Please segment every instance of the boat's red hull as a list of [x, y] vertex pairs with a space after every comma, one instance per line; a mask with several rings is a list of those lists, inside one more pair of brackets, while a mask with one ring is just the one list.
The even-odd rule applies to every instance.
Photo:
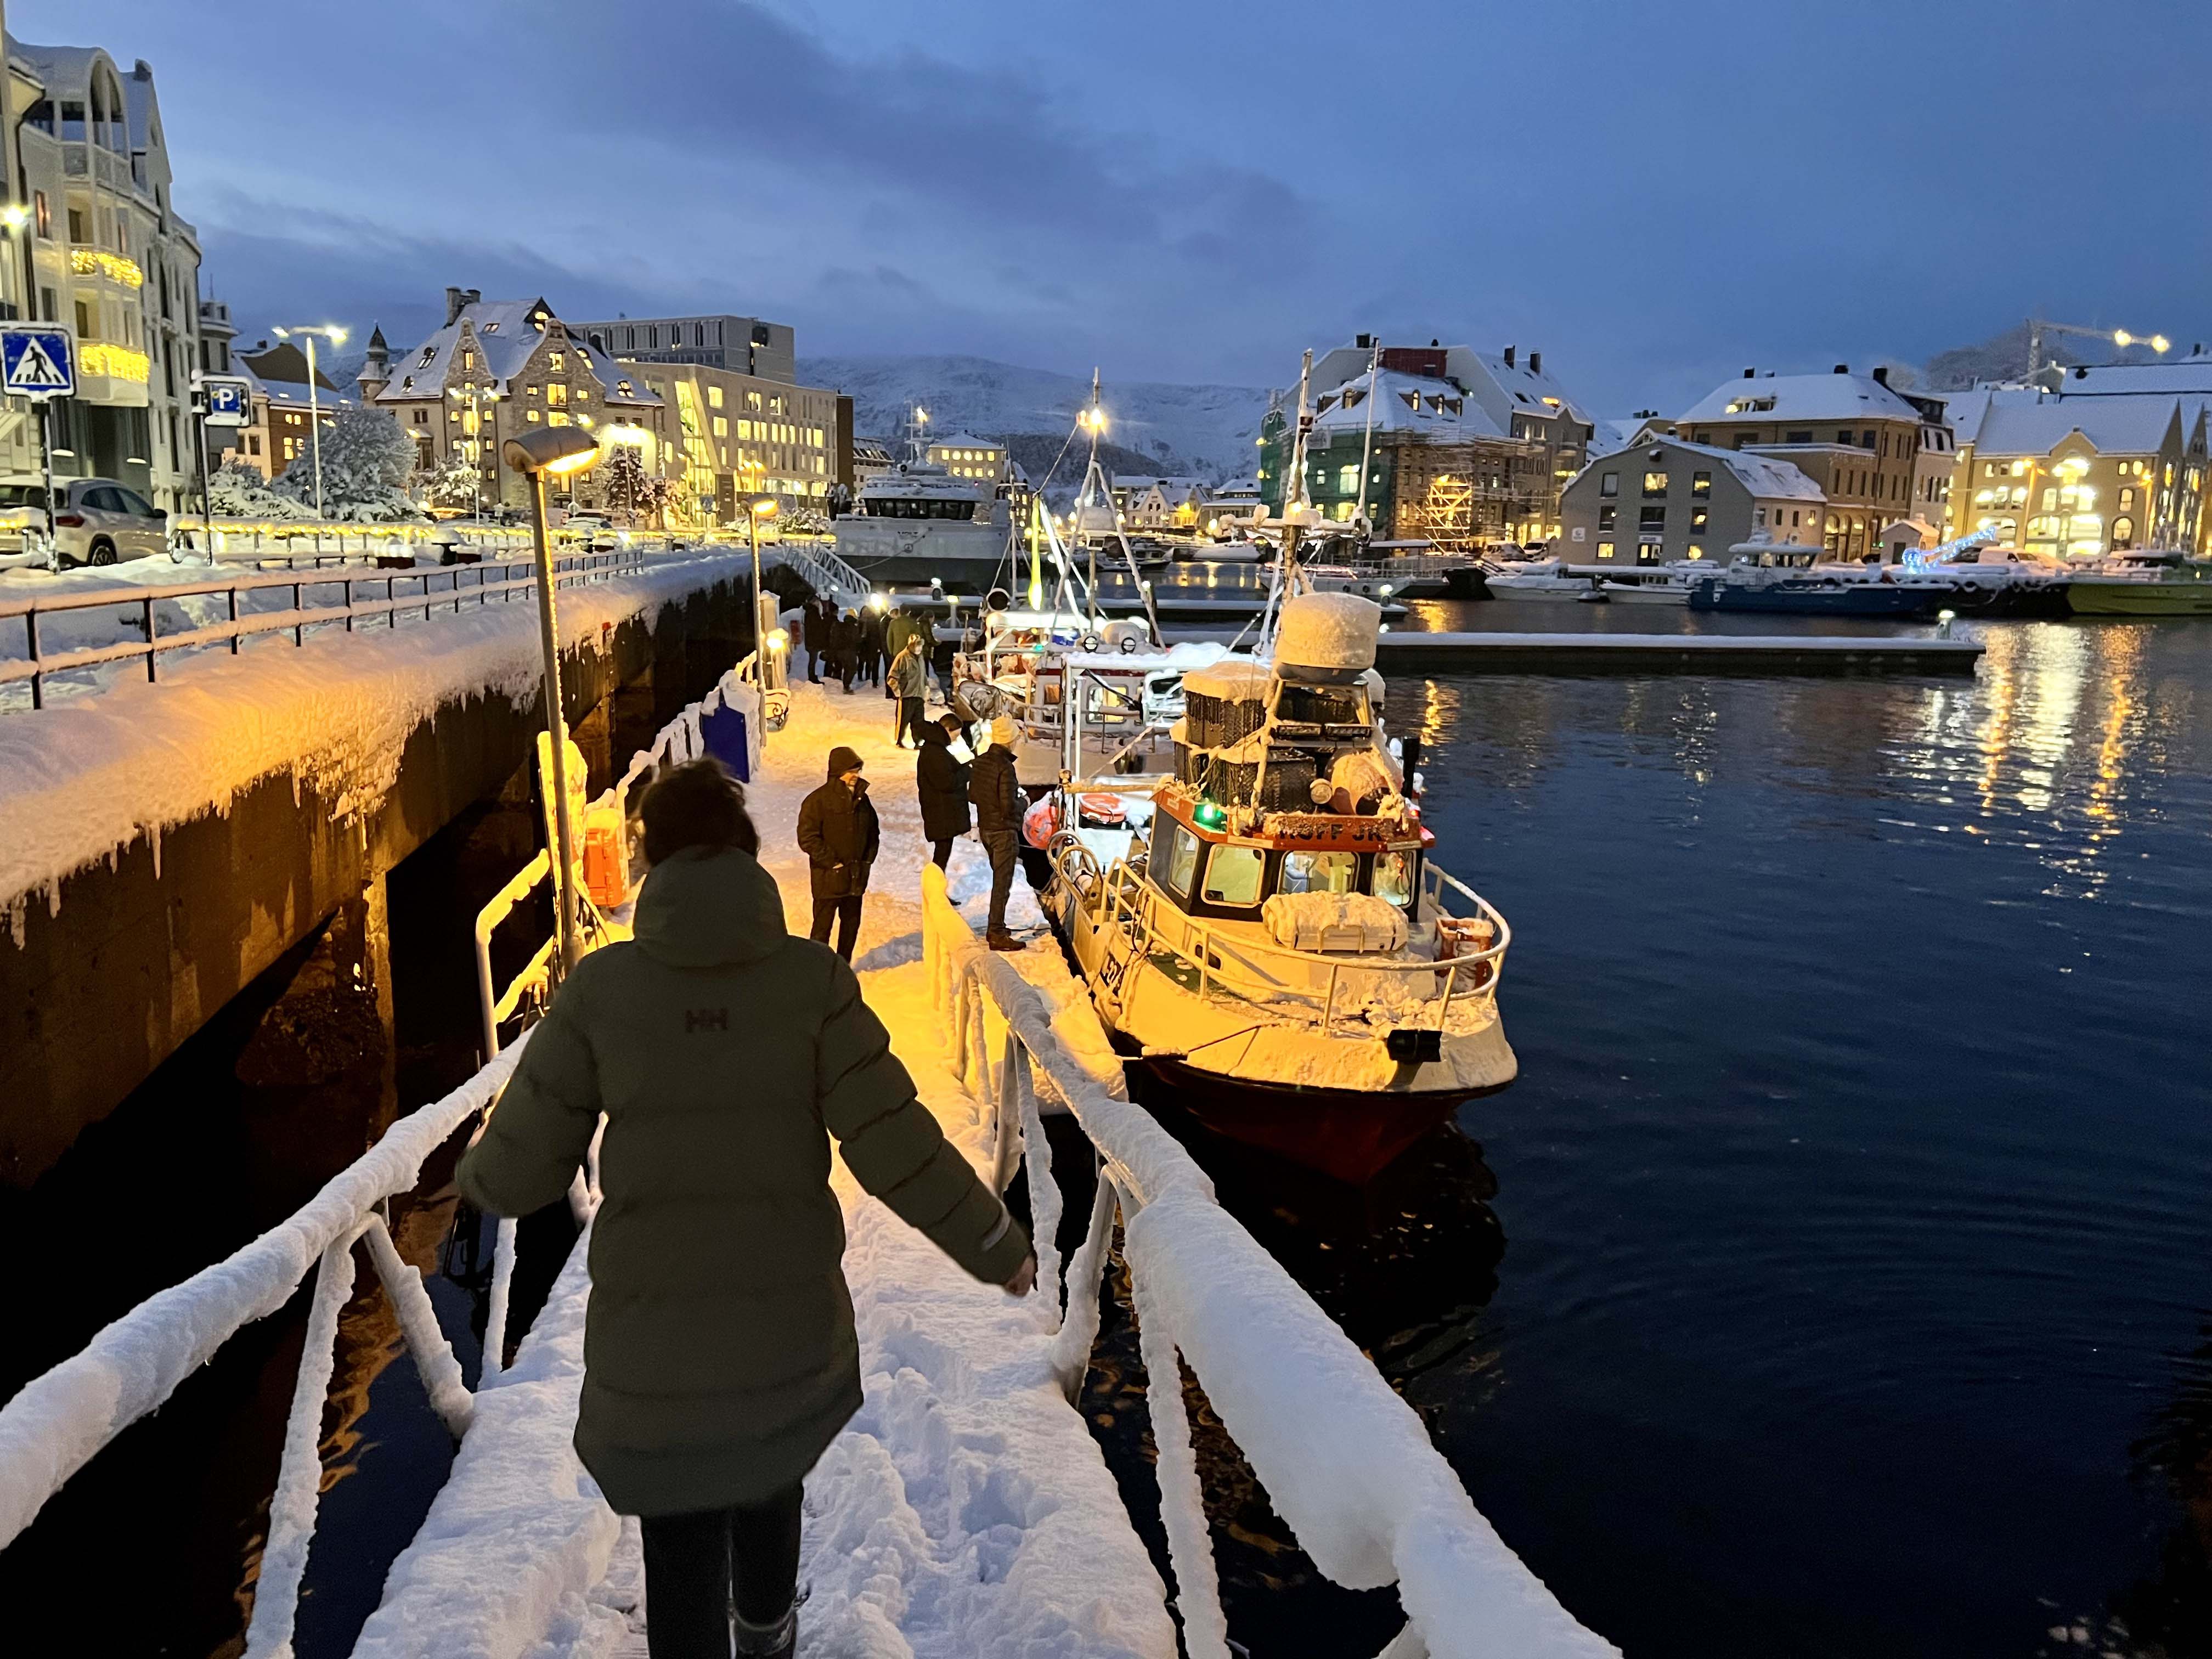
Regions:
[[[1493, 1091], [1371, 1091], [1325, 1089], [1249, 1082], [1194, 1068], [1176, 1059], [1152, 1056], [1133, 1060], [1131, 1070], [1168, 1091], [1172, 1103], [1217, 1134], [1273, 1153], [1353, 1185], [1364, 1185], [1476, 1095]], [[1139, 1096], [1150, 1101], [1149, 1088]]]

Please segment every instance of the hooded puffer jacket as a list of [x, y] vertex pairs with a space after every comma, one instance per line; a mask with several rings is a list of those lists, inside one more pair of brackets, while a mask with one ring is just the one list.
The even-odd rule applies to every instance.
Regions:
[[514, 1216], [556, 1201], [567, 1191], [603, 1112], [602, 1202], [590, 1233], [591, 1292], [576, 1449], [613, 1508], [624, 1515], [668, 1516], [759, 1500], [802, 1476], [862, 1401], [852, 1308], [841, 1264], [845, 1241], [839, 1205], [829, 1188], [832, 1134], [856, 1179], [978, 1279], [1003, 1284], [1026, 1256], [1027, 1238], [923, 1107], [850, 968], [826, 946], [787, 934], [776, 885], [749, 854], [693, 848], [663, 861], [643, 884], [632, 941], [604, 946], [577, 965], [535, 1030], [483, 1135], [459, 1167], [460, 1190], [483, 1211]]
[[879, 820], [868, 794], [867, 781], [862, 777], [857, 789], [849, 788], [841, 781], [843, 772], [860, 765], [860, 758], [852, 748], [839, 746], [828, 757], [828, 781], [804, 799], [796, 828], [796, 842], [810, 860], [811, 892], [818, 899], [863, 895], [881, 842]]

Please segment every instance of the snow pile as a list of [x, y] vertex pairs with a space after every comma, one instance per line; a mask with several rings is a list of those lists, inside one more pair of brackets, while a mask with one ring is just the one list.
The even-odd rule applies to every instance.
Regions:
[[[1054, 1309], [1041, 1295], [1018, 1302], [972, 1280], [854, 1182], [840, 1162], [832, 1180], [844, 1214], [866, 1403], [809, 1476], [801, 1572], [803, 1651], [869, 1659], [1012, 1659], [1028, 1655], [1173, 1659], [1176, 1642], [1160, 1583], [1087, 1428], [1060, 1393], [1050, 1356]], [[635, 1524], [616, 1522], [570, 1450], [588, 1288], [579, 1250], [511, 1370], [483, 1394], [451, 1479], [416, 1540], [394, 1566], [357, 1655], [603, 1659], [636, 1651], [647, 1608]], [[945, 1133], [980, 1170], [990, 1157], [984, 1113], [946, 1070], [945, 1035], [918, 957], [922, 842], [909, 754], [892, 746], [888, 702], [799, 684], [788, 726], [770, 740], [748, 801], [792, 923], [803, 929], [811, 913], [805, 864], [793, 839], [800, 800], [824, 779], [828, 749], [846, 744], [862, 753], [884, 829], [857, 960], [866, 994]], [[988, 866], [970, 839], [955, 852], [970, 890], [988, 893]], [[1019, 957], [1024, 967], [1058, 957], [1040, 946]]]
[[[0, 720], [0, 897], [19, 917], [28, 896], [43, 890], [55, 906], [64, 878], [147, 836], [155, 844], [167, 829], [228, 806], [237, 795], [264, 778], [289, 770], [296, 789], [313, 790], [341, 820], [368, 811], [393, 786], [408, 737], [443, 704], [466, 696], [500, 696], [521, 707], [539, 698], [540, 652], [535, 604], [491, 604], [418, 627], [358, 635], [326, 634], [297, 647], [281, 642], [233, 656], [210, 653], [165, 665], [161, 684], [125, 684], [40, 713]], [[670, 561], [633, 578], [562, 588], [556, 608], [564, 647], [574, 649], [635, 618], [651, 627], [664, 605], [742, 574], [742, 555]]]
[[1285, 601], [1273, 650], [1277, 664], [1326, 672], [1333, 676], [1349, 675], [1373, 667], [1382, 614], [1380, 605], [1354, 593], [1304, 593]]
[[1273, 940], [1286, 948], [1310, 951], [1395, 951], [1405, 948], [1410, 933], [1404, 911], [1380, 896], [1354, 892], [1280, 892], [1269, 896], [1262, 905], [1262, 918]]
[[28, 1383], [0, 1409], [0, 1548], [22, 1530], [61, 1485], [124, 1427], [156, 1408], [238, 1329], [282, 1308], [325, 1249], [387, 1195], [412, 1188], [423, 1160], [501, 1089], [523, 1046], [518, 1042], [456, 1091], [394, 1123], [373, 1149], [334, 1178], [298, 1213], [226, 1259], [142, 1304], [99, 1333], [82, 1352]]

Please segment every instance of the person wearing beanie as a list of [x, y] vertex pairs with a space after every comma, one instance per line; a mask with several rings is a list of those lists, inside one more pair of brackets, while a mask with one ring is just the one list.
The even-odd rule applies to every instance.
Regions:
[[849, 962], [858, 933], [869, 872], [879, 848], [879, 823], [868, 796], [861, 757], [850, 747], [838, 746], [830, 752], [827, 781], [804, 799], [797, 824], [797, 842], [810, 860], [813, 915], [810, 938], [827, 943], [834, 920], [837, 927], [837, 953]]
[[1036, 1270], [1025, 1232], [939, 1130], [848, 965], [822, 945], [789, 936], [776, 884], [760, 866], [742, 788], [713, 760], [674, 767], [651, 787], [641, 808], [651, 870], [640, 890], [634, 938], [601, 946], [568, 973], [455, 1176], [462, 1193], [484, 1213], [518, 1217], [560, 1201], [605, 1119], [604, 1196], [588, 1244], [592, 1282], [574, 1449], [614, 1510], [639, 1517], [654, 1655], [746, 1655], [790, 1659], [796, 1639], [804, 1477], [864, 1401], [838, 1202], [830, 1186], [832, 1137], [857, 1181], [977, 1279], [1028, 1295]]
[[969, 767], [969, 799], [975, 807], [976, 831], [990, 860], [993, 880], [985, 942], [995, 951], [1020, 951], [1025, 947], [1006, 927], [1005, 915], [1016, 863], [1024, 800], [1017, 781], [1013, 752], [1018, 731], [1011, 716], [1001, 714], [991, 721], [991, 744]]

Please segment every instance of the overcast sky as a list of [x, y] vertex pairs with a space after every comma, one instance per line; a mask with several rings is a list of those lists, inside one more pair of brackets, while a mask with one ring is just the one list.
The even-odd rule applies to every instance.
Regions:
[[2205, 339], [2212, 5], [1860, 0], [1856, 5], [1291, 0], [1267, 6], [1217, 0], [14, 0], [6, 22], [20, 40], [97, 46], [154, 64], [183, 211], [203, 232], [204, 285], [255, 331], [282, 320], [383, 321], [397, 346], [434, 325], [446, 283], [545, 296], [562, 314], [728, 310], [792, 322], [805, 354], [958, 352], [1109, 378], [1279, 384], [1295, 376], [1298, 350], [1373, 329], [1389, 339], [1534, 347], [1601, 413], [1680, 406], [1748, 364], [1788, 370], [1906, 358], [1982, 338], [2029, 313]]

